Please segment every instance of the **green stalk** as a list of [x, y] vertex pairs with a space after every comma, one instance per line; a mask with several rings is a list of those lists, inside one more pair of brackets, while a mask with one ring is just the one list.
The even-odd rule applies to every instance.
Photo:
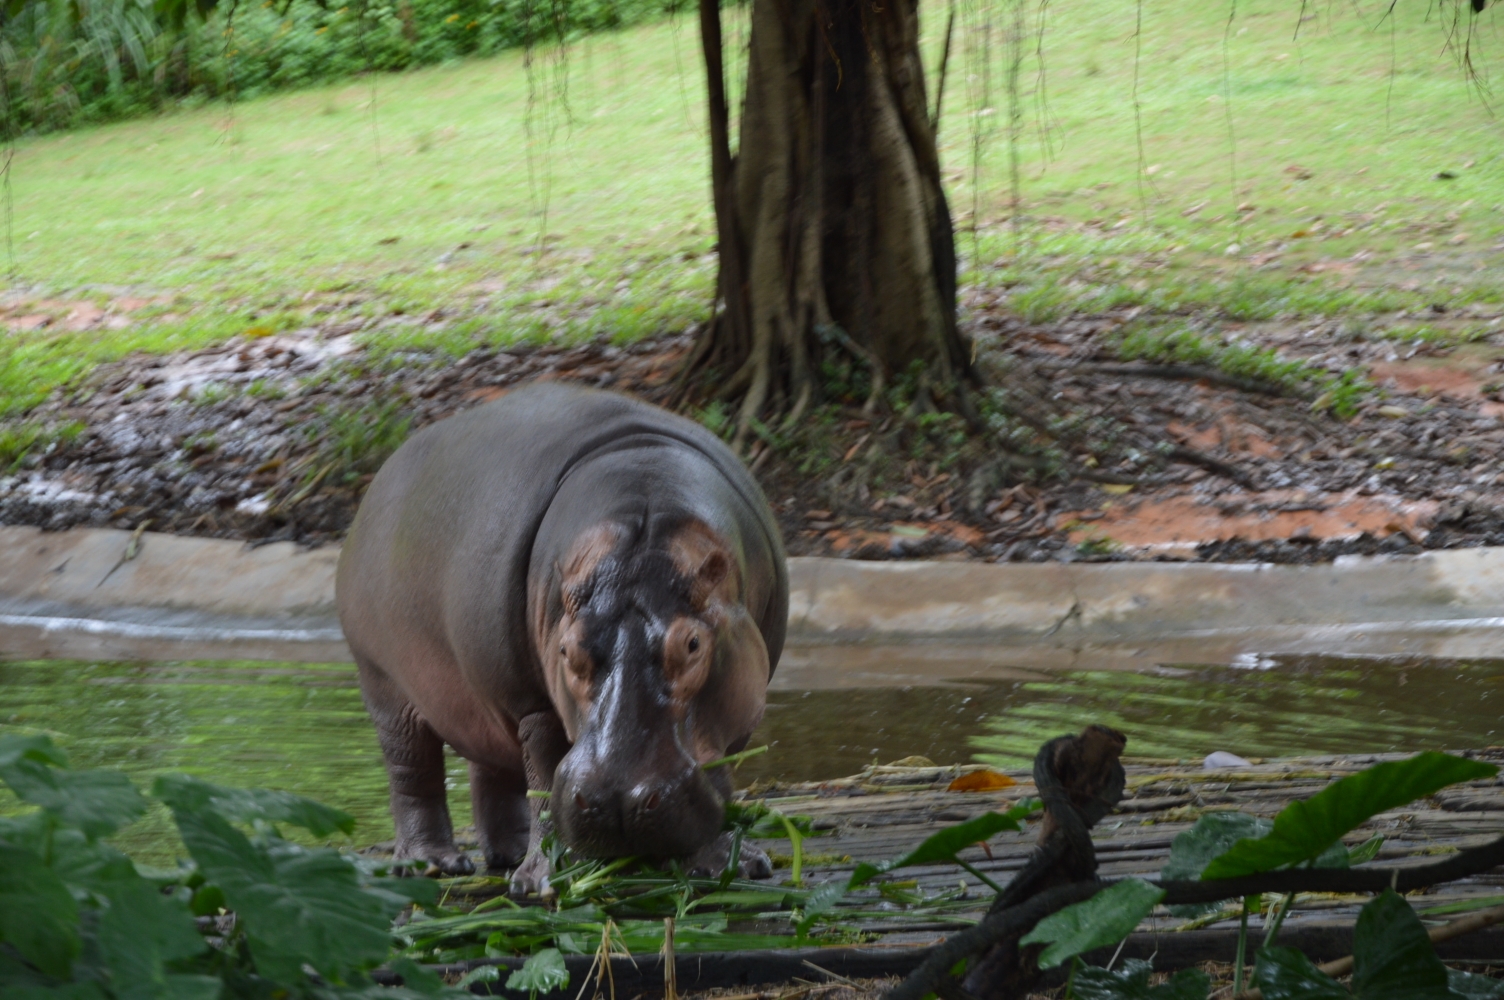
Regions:
[[785, 828], [791, 842], [792, 852], [791, 873], [793, 884], [797, 887], [802, 887], [802, 869], [803, 853], [802, 846], [803, 836], [790, 818], [777, 812], [778, 817]]
[[963, 867], [963, 868], [996, 893], [1000, 894], [1004, 891], [1002, 887], [972, 865], [956, 857], [956, 862]]
[[730, 764], [738, 765], [746, 759], [766, 752], [770, 749], [770, 745], [764, 745], [749, 749], [711, 761], [701, 765], [703, 771]]
[[1236, 996], [1244, 991], [1244, 977], [1250, 906], [1258, 897], [1246, 896], [1243, 901], [1239, 933], [1236, 949], [1233, 992]]
[[1293, 902], [1296, 893], [1292, 891], [1284, 896], [1278, 904], [1278, 911], [1270, 922], [1263, 941], [1263, 948], [1269, 948], [1274, 944], [1283, 922]]

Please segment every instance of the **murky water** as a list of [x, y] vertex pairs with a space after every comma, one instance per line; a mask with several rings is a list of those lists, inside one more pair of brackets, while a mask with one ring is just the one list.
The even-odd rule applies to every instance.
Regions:
[[[866, 764], [919, 753], [941, 764], [981, 759], [1023, 767], [1042, 741], [1092, 722], [1111, 724], [1128, 734], [1130, 755], [1196, 759], [1218, 748], [1249, 756], [1474, 747], [1501, 743], [1504, 661], [1379, 658], [1243, 657], [1239, 666], [1158, 665], [1143, 671], [1012, 672], [1008, 679], [929, 686], [772, 691], [767, 719], [753, 743], [772, 742], [773, 751], [742, 766], [739, 782], [761, 777], [818, 778], [854, 773]], [[359, 843], [391, 836], [381, 758], [349, 664], [320, 666], [233, 662], [132, 664], [46, 661], [0, 663], [0, 732], [46, 732], [67, 749], [77, 767], [122, 767], [145, 786], [155, 774], [183, 770], [226, 784], [283, 788], [317, 798], [355, 814]], [[154, 813], [122, 835], [122, 846], [144, 858], [166, 861], [176, 850], [167, 815]], [[449, 768], [455, 821], [468, 822], [468, 789], [462, 761]]]

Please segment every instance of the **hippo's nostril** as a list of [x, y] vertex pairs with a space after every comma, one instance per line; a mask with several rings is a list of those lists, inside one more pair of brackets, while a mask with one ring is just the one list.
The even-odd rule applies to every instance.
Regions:
[[648, 797], [644, 804], [646, 810], [650, 811], [656, 809], [661, 802], [661, 793], [655, 789]]
[[588, 805], [587, 802], [581, 793], [577, 791], [574, 796], [574, 803], [579, 810], [584, 811], [588, 809]]

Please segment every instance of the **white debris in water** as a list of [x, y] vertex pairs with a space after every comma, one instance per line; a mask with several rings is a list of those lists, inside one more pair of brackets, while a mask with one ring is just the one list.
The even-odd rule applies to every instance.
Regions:
[[1276, 666], [1276, 661], [1272, 658], [1258, 653], [1241, 653], [1233, 657], [1230, 666], [1237, 669], [1254, 670], [1268, 670]]
[[1251, 766], [1251, 761], [1226, 751], [1216, 751], [1204, 757], [1203, 768], [1207, 770], [1232, 767], [1244, 767]]
[[235, 508], [236, 512], [254, 516], [264, 514], [269, 508], [270, 504], [269, 500], [262, 496], [245, 498], [238, 503]]

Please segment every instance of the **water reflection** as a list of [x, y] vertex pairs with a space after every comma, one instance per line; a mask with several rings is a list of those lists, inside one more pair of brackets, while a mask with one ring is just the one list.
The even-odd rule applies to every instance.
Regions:
[[[753, 743], [772, 742], [775, 751], [744, 764], [737, 780], [821, 778], [853, 773], [865, 764], [918, 754], [943, 764], [981, 758], [1010, 766], [1025, 766], [1042, 741], [1092, 722], [1107, 723], [1129, 734], [1131, 755], [1195, 759], [1217, 748], [1249, 756], [1475, 747], [1501, 742], [1499, 703], [1504, 661], [1268, 657], [1244, 659], [1239, 666], [1162, 665], [1144, 672], [1096, 671], [1024, 675], [1026, 679], [925, 687], [770, 692], [769, 711]], [[227, 784], [281, 788], [306, 794], [351, 812], [359, 821], [355, 839], [363, 843], [391, 836], [384, 775], [375, 735], [361, 704], [352, 666], [221, 662], [137, 664], [53, 661], [0, 663], [0, 732], [46, 732], [67, 749], [77, 767], [122, 767], [144, 785], [161, 772], [182, 770]], [[176, 850], [169, 820], [160, 810], [123, 834], [122, 846], [150, 860], [168, 860]], [[468, 784], [462, 762], [451, 760], [449, 780], [456, 823], [469, 822]]]

